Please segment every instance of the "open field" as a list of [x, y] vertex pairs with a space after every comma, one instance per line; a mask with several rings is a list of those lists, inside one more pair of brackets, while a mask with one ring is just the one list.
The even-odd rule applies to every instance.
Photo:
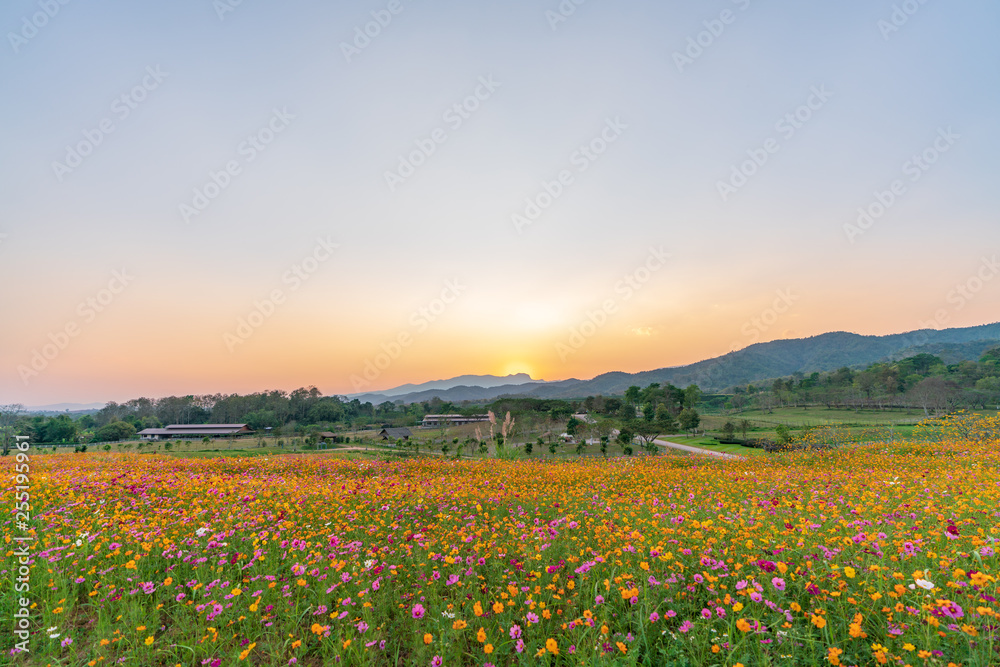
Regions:
[[[9, 664], [275, 665], [378, 664], [654, 664], [701, 665], [934, 664], [992, 665], [1000, 662], [997, 610], [1000, 421], [979, 419], [970, 431], [923, 432], [923, 440], [728, 460], [669, 455], [562, 461], [341, 460], [335, 455], [209, 458], [127, 454], [61, 454], [0, 461], [5, 478], [14, 478], [14, 465], [26, 465], [32, 505], [30, 555], [30, 653], [15, 653]], [[1, 524], [8, 557], [0, 586], [0, 615], [10, 620], [14, 611], [11, 564], [21, 531], [10, 516]], [[16, 637], [5, 631], [0, 650], [10, 656]], [[6, 507], [15, 507], [10, 485], [1, 494]]]

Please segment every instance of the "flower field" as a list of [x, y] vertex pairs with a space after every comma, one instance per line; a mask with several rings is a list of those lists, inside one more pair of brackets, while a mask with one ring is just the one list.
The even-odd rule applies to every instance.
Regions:
[[[51, 455], [32, 457], [31, 637], [29, 653], [17, 653], [12, 628], [16, 568], [13, 482], [2, 492], [4, 559], [0, 601], [2, 664], [23, 665], [484, 665], [620, 664], [681, 665], [1000, 665], [997, 547], [1000, 518], [999, 419], [963, 418], [925, 430], [923, 440], [723, 461], [666, 455], [549, 463], [533, 460], [363, 462], [319, 456], [197, 460], [145, 455]], [[14, 456], [0, 460], [6, 480], [14, 477]]]

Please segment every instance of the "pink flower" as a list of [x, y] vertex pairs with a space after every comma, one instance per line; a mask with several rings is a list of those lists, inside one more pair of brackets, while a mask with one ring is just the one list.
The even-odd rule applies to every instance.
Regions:
[[654, 613], [650, 614], [649, 619], [651, 623], [656, 623], [660, 618], [659, 614], [656, 612], [652, 612]]
[[441, 667], [443, 663], [443, 659], [439, 656], [435, 655], [432, 659], [431, 663], [432, 667]]
[[774, 577], [771, 581], [772, 585], [779, 591], [784, 591], [786, 587], [785, 581], [779, 577]]
[[413, 606], [411, 614], [413, 618], [418, 620], [423, 618], [425, 614], [425, 610], [423, 606], [419, 603]]

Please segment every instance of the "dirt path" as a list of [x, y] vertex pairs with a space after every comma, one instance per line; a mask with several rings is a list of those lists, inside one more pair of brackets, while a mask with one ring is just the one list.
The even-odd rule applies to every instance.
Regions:
[[745, 458], [740, 456], [723, 452], [718, 452], [710, 450], [698, 448], [665, 440], [655, 439], [653, 442], [658, 445], [665, 447], [687, 452], [689, 453], [706, 455], [726, 459], [740, 459]]

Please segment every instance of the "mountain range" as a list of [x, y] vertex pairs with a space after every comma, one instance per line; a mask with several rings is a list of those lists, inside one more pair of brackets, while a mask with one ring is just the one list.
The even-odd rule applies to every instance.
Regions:
[[972, 327], [937, 330], [929, 329], [879, 336], [840, 332], [832, 332], [806, 338], [778, 340], [754, 344], [741, 350], [691, 364], [634, 373], [608, 372], [588, 380], [572, 379], [550, 382], [532, 380], [525, 374], [506, 376], [465, 376], [416, 385], [404, 385], [386, 391], [356, 394], [349, 397], [376, 404], [389, 400], [407, 403], [427, 401], [434, 397], [451, 402], [489, 400], [504, 396], [520, 396], [540, 398], [581, 398], [590, 395], [620, 395], [631, 385], [646, 386], [651, 383], [670, 384], [683, 387], [695, 383], [705, 392], [719, 392], [734, 387], [802, 373], [833, 371], [841, 367], [862, 368], [876, 362], [896, 360], [925, 352], [940, 357], [947, 363], [978, 359], [984, 351], [1000, 345], [1000, 322]]

